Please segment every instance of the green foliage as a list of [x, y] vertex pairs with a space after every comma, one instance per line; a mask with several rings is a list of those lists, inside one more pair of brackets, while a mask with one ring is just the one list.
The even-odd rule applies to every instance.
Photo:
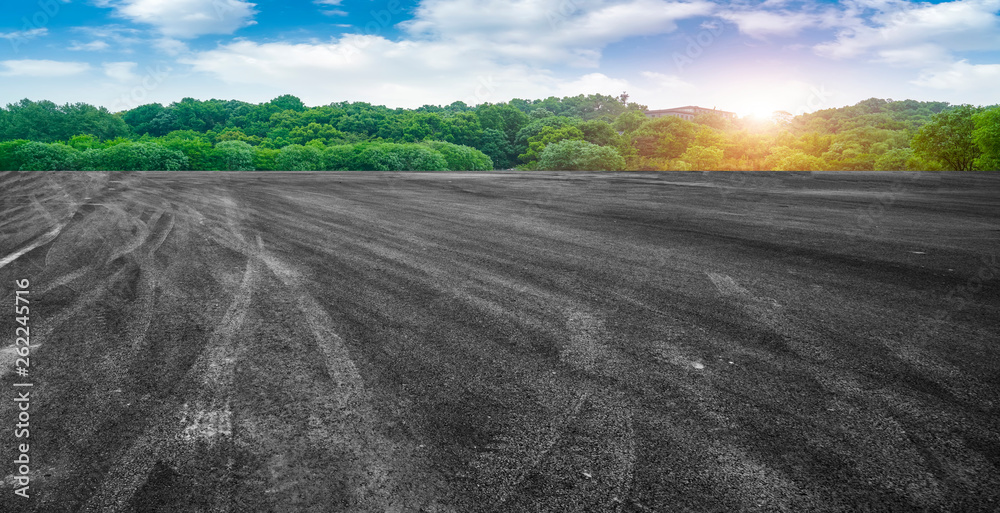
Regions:
[[888, 151], [875, 159], [874, 166], [874, 170], [879, 171], [887, 171], [910, 170], [909, 164], [914, 157], [913, 150], [909, 148], [897, 148]]
[[825, 169], [826, 165], [825, 161], [821, 158], [809, 155], [801, 150], [790, 148], [786, 146], [780, 146], [775, 148], [772, 152], [765, 160], [765, 165], [767, 169], [778, 171], [816, 171]]
[[81, 169], [88, 170], [124, 171], [136, 170], [141, 171], [162, 170], [171, 171], [189, 169], [189, 161], [183, 153], [169, 149], [154, 143], [139, 143], [125, 142], [102, 149], [93, 149], [83, 152]]
[[314, 146], [292, 145], [282, 147], [277, 156], [276, 161], [277, 166], [276, 170], [285, 171], [315, 171], [325, 169], [323, 158], [323, 152]]
[[482, 139], [482, 144], [479, 149], [491, 160], [495, 168], [500, 169], [512, 169], [516, 164], [517, 153], [514, 149], [514, 146], [510, 143], [504, 133], [499, 130], [490, 128], [484, 131]]
[[995, 106], [973, 115], [974, 127], [972, 136], [973, 140], [982, 154], [975, 160], [975, 168], [982, 170], [1000, 170], [1000, 106]]
[[[168, 105], [148, 104], [115, 115], [90, 105], [24, 101], [0, 109], [0, 167], [11, 169], [73, 167], [88, 169], [116, 168], [135, 161], [136, 169], [370, 169], [374, 170], [510, 168], [523, 161], [522, 168], [538, 168], [548, 146], [564, 141], [581, 140], [625, 158], [629, 169], [671, 170], [684, 169], [831, 169], [854, 170], [891, 169], [1000, 169], [998, 111], [950, 106], [946, 103], [868, 99], [855, 105], [795, 116], [773, 124], [733, 121], [712, 113], [698, 117], [694, 123], [673, 117], [646, 119], [645, 106], [629, 103], [627, 93], [617, 97], [598, 95], [522, 100], [471, 107], [459, 101], [446, 106], [426, 105], [417, 109], [393, 109], [361, 102], [342, 102], [311, 108], [290, 94], [259, 105], [233, 100], [196, 100], [188, 97]], [[61, 143], [63, 147], [33, 146], [17, 154], [26, 142]], [[153, 160], [139, 163], [137, 154]]]
[[18, 147], [15, 158], [21, 162], [20, 171], [46, 171], [77, 170], [80, 165], [80, 152], [68, 146], [61, 144], [49, 144], [37, 142], [29, 142]]
[[540, 132], [528, 139], [528, 147], [526, 152], [518, 157], [520, 160], [529, 165], [539, 160], [543, 151], [547, 145], [556, 142], [566, 140], [584, 140], [584, 134], [580, 129], [574, 126], [566, 125], [559, 128], [555, 128], [551, 126], [544, 126]]
[[112, 114], [105, 108], [99, 108], [82, 103], [58, 105], [50, 101], [35, 102], [25, 99], [17, 103], [7, 105], [6, 109], [0, 109], [0, 142], [18, 139], [25, 139], [37, 142], [47, 142], [66, 141], [75, 135], [90, 134], [102, 140], [128, 135], [129, 128], [122, 119]]
[[219, 169], [231, 171], [251, 171], [255, 169], [255, 150], [251, 145], [245, 142], [236, 140], [229, 140], [218, 143], [214, 148], [215, 160], [219, 165]]
[[662, 117], [647, 120], [636, 130], [631, 135], [632, 141], [639, 156], [671, 159], [680, 157], [694, 140], [698, 132], [698, 126], [689, 121], [674, 117]]
[[281, 150], [262, 147], [256, 147], [253, 163], [255, 169], [259, 171], [273, 171], [278, 170], [278, 157]]
[[21, 157], [18, 151], [21, 147], [31, 142], [23, 139], [0, 142], [0, 171], [15, 171], [20, 170], [22, 163]]
[[180, 130], [174, 131], [155, 141], [166, 148], [180, 152], [186, 156], [191, 170], [213, 170], [220, 169], [220, 163], [216, 161], [213, 147], [206, 135], [192, 130]]
[[963, 105], [937, 113], [929, 123], [922, 127], [911, 141], [911, 146], [917, 155], [929, 161], [936, 161], [949, 170], [966, 171], [974, 169], [976, 159], [980, 156], [981, 150], [972, 139], [975, 126], [972, 116], [983, 109], [967, 105]]
[[613, 148], [600, 146], [580, 139], [565, 139], [547, 144], [543, 151], [536, 169], [545, 170], [571, 170], [594, 171], [619, 171], [625, 168], [625, 159]]
[[613, 128], [617, 131], [625, 134], [629, 134], [640, 128], [648, 119], [645, 113], [641, 111], [631, 110], [622, 114], [616, 118], [613, 124]]
[[481, 171], [493, 169], [493, 162], [484, 152], [467, 146], [463, 146], [445, 142], [433, 141], [424, 143], [429, 147], [442, 155], [446, 161], [446, 169], [454, 171]]
[[696, 170], [718, 170], [722, 168], [724, 152], [721, 148], [716, 147], [696, 145], [692, 145], [687, 148], [685, 152], [681, 155], [680, 159], [690, 165], [690, 168]]

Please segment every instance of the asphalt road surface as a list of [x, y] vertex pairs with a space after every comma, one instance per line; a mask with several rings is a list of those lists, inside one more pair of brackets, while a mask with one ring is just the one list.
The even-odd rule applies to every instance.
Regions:
[[[381, 512], [1000, 511], [1000, 174], [826, 173], [491, 173], [6, 173], [0, 180], [0, 511], [376, 511]], [[16, 280], [30, 280], [30, 367], [17, 360]], [[21, 406], [18, 383], [30, 383], [30, 439], [15, 437]], [[14, 462], [29, 441], [29, 499], [16, 495], [20, 466]]]

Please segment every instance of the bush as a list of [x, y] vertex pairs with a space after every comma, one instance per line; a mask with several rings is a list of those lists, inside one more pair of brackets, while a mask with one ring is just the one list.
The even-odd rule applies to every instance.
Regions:
[[254, 149], [254, 159], [253, 164], [256, 170], [267, 171], [273, 171], [278, 169], [277, 159], [280, 152], [280, 150], [262, 147], [259, 146]]
[[254, 163], [255, 157], [255, 152], [253, 147], [246, 142], [235, 140], [219, 142], [214, 149], [216, 155], [216, 159], [221, 166], [221, 170], [238, 171], [251, 171], [255, 169]]
[[27, 140], [20, 139], [15, 141], [0, 142], [0, 171], [16, 171], [20, 169], [22, 163], [21, 159], [18, 155], [18, 149], [23, 146], [31, 142]]
[[392, 150], [398, 156], [404, 170], [419, 171], [444, 171], [448, 170], [450, 166], [444, 155], [426, 146], [418, 144], [396, 144]]
[[612, 171], [618, 171], [625, 168], [625, 159], [613, 148], [600, 146], [581, 140], [562, 140], [547, 145], [543, 151], [538, 166], [539, 170], [572, 170], [595, 171], [601, 170]]
[[19, 147], [16, 152], [16, 158], [21, 164], [19, 168], [22, 171], [49, 171], [76, 170], [80, 168], [80, 152], [68, 146], [56, 143], [50, 144], [35, 142], [30, 142]]
[[189, 169], [189, 160], [182, 152], [168, 149], [155, 143], [141, 143], [123, 142], [104, 149], [92, 149], [84, 152], [81, 159], [82, 163], [81, 168], [85, 170], [134, 171], [167, 170], [171, 171]]
[[487, 155], [481, 151], [467, 146], [458, 145], [446, 142], [436, 141], [429, 141], [424, 144], [442, 155], [446, 162], [446, 169], [453, 171], [486, 171], [494, 169], [493, 160]]
[[323, 170], [324, 168], [322, 151], [314, 146], [289, 145], [282, 148], [276, 158], [277, 170], [288, 171], [312, 171]]

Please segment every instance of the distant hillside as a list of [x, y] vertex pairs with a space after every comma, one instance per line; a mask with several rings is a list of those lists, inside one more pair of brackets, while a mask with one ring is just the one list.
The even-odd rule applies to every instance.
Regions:
[[343, 102], [310, 108], [290, 94], [259, 105], [230, 99], [201, 101], [189, 98], [168, 105], [148, 104], [118, 114], [85, 104], [22, 101], [0, 109], [0, 170], [131, 170], [135, 169], [256, 170], [470, 170], [498, 168], [596, 170], [765, 170], [946, 170], [997, 169], [1000, 165], [1000, 116], [998, 107], [952, 106], [944, 102], [891, 101], [873, 98], [851, 106], [796, 116], [778, 112], [771, 121], [732, 120], [709, 112], [690, 121], [674, 117], [646, 118], [647, 106], [629, 102], [627, 93], [617, 97], [596, 94], [469, 106], [463, 103], [407, 109]]

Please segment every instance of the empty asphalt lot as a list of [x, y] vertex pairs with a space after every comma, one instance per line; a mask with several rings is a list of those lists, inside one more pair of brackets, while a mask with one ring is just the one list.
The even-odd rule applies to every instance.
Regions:
[[[431, 511], [442, 512], [573, 511], [616, 512], [729, 511], [998, 511], [1000, 499], [1000, 174], [778, 173], [495, 173], [14, 173], [0, 174], [0, 473], [2, 511]], [[16, 383], [31, 382], [30, 500], [14, 495], [18, 455]], [[16, 376], [15, 280], [30, 280], [31, 359], [28, 377]]]

